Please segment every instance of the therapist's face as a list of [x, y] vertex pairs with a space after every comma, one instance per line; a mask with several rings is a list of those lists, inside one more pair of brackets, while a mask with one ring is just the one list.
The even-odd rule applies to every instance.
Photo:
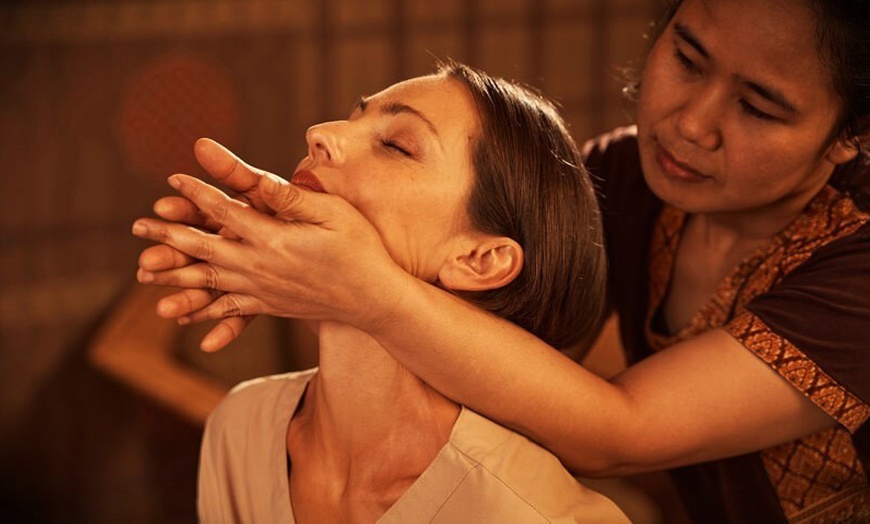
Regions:
[[662, 200], [691, 213], [721, 213], [775, 210], [795, 201], [800, 206], [824, 185], [836, 164], [849, 160], [855, 155], [839, 141], [832, 144], [830, 138], [844, 108], [819, 54], [814, 14], [805, 1], [759, 2], [752, 0], [685, 0], [651, 51], [641, 84], [637, 121], [642, 165], [648, 185]]
[[470, 93], [457, 81], [436, 75], [417, 78], [396, 84], [381, 92], [361, 100], [348, 119], [315, 125], [306, 132], [308, 155], [300, 163], [291, 180], [294, 184], [343, 197], [358, 209], [376, 228], [390, 254], [405, 270], [422, 279], [433, 281], [458, 234], [470, 228], [466, 207], [474, 176], [471, 158], [472, 147], [479, 128], [478, 116]]

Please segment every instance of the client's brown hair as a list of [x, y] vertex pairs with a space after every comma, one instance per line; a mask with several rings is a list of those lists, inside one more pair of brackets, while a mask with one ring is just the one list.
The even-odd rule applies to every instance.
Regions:
[[531, 90], [459, 63], [449, 62], [439, 67], [439, 72], [464, 84], [473, 96], [481, 122], [481, 132], [471, 148], [475, 179], [467, 205], [472, 225], [483, 232], [510, 237], [524, 249], [524, 265], [517, 279], [502, 288], [478, 292], [461, 292], [462, 297], [524, 328], [554, 347], [566, 348], [586, 338], [599, 328], [604, 308], [606, 280], [606, 263], [599, 212], [593, 187], [575, 143], [553, 104]]

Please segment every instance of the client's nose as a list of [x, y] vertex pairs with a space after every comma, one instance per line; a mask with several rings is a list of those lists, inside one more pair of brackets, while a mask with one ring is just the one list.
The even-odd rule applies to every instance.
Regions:
[[345, 161], [345, 150], [346, 148], [345, 139], [342, 134], [338, 133], [338, 129], [344, 122], [327, 122], [311, 126], [306, 133], [306, 140], [308, 144], [309, 152], [310, 157], [325, 165], [338, 166], [342, 165]]

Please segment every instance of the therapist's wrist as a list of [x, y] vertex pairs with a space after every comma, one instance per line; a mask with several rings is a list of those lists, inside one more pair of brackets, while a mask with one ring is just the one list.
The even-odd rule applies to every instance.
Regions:
[[358, 301], [359, 310], [352, 324], [374, 336], [383, 335], [388, 337], [403, 325], [407, 325], [408, 315], [415, 311], [419, 311], [419, 306], [414, 306], [415, 300], [419, 301], [421, 294], [425, 288], [432, 286], [409, 274], [393, 262], [389, 267], [384, 268], [379, 278], [371, 280], [375, 284], [367, 300]]

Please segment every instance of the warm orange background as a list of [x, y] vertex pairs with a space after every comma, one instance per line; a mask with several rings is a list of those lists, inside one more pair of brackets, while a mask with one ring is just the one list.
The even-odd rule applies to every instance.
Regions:
[[[31, 522], [189, 522], [194, 519], [193, 496], [200, 427], [93, 365], [87, 354], [95, 332], [133, 285], [137, 254], [145, 245], [128, 233], [133, 219], [148, 213], [153, 199], [170, 191], [162, 180], [174, 171], [197, 172], [191, 153], [192, 140], [205, 134], [222, 140], [255, 165], [286, 175], [304, 152], [303, 131], [312, 123], [343, 116], [359, 95], [371, 93], [400, 79], [431, 71], [435, 57], [450, 57], [541, 88], [560, 102], [578, 141], [626, 122], [630, 107], [620, 95], [619, 69], [642, 55], [647, 43], [642, 37], [657, 8], [655, 0], [118, 0], [32, 1], [0, 5], [0, 468], [3, 514]], [[243, 376], [309, 363], [309, 358], [253, 354], [234, 347], [235, 375], [221, 377], [227, 384]], [[266, 329], [265, 338], [281, 337]]]

